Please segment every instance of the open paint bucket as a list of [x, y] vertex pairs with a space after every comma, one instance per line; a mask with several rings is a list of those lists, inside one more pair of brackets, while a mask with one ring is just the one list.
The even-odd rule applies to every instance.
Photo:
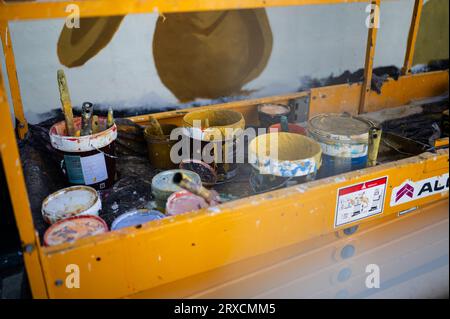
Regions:
[[249, 161], [254, 168], [250, 180], [250, 185], [255, 193], [267, 191], [287, 185], [287, 182], [294, 184], [310, 181], [315, 179], [317, 172], [321, 165], [321, 148], [319, 144], [310, 138], [299, 134], [283, 132], [274, 132], [261, 135], [252, 140], [249, 145]]
[[191, 149], [190, 158], [203, 161], [211, 166], [216, 170], [218, 182], [222, 182], [230, 179], [236, 176], [238, 167], [237, 162], [237, 146], [240, 138], [243, 134], [245, 127], [245, 121], [243, 115], [236, 111], [220, 109], [208, 109], [191, 112], [185, 115], [183, 119], [186, 126], [183, 130], [183, 134], [190, 139]]
[[81, 238], [92, 236], [108, 232], [108, 228], [106, 222], [98, 216], [90, 216], [84, 215], [82, 216], [76, 216], [61, 220], [50, 226], [44, 234], [44, 244], [47, 246], [51, 246], [66, 243], [73, 242]]
[[158, 209], [164, 212], [166, 207], [166, 202], [170, 195], [183, 189], [173, 183], [173, 178], [176, 173], [180, 173], [184, 174], [190, 178], [195, 184], [201, 185], [202, 183], [200, 176], [196, 173], [188, 170], [178, 169], [164, 171], [154, 176], [152, 180], [152, 194], [155, 200]]
[[171, 148], [178, 140], [170, 140], [170, 135], [173, 129], [177, 128], [177, 125], [167, 124], [162, 124], [161, 126], [164, 136], [156, 136], [151, 134], [149, 129], [144, 129], [144, 136], [146, 140], [147, 144], [148, 154], [149, 159], [152, 166], [157, 169], [167, 169], [174, 168], [178, 165], [172, 161], [170, 155]]
[[52, 194], [45, 198], [42, 204], [42, 214], [44, 219], [47, 223], [52, 224], [64, 219], [75, 216], [88, 215], [98, 215], [102, 207], [100, 198], [97, 192], [94, 188], [86, 186], [74, 186], [62, 189]]
[[167, 201], [167, 207], [166, 205], [167, 214], [171, 216], [185, 213], [209, 207], [209, 204], [201, 197], [184, 190], [177, 192], [170, 195]]
[[319, 174], [322, 178], [346, 172], [353, 170], [365, 168], [367, 166], [369, 137], [370, 124], [366, 121], [351, 116], [346, 114], [322, 114], [311, 118], [308, 122], [308, 135], [318, 142], [321, 145], [323, 153], [323, 166]]
[[111, 226], [111, 230], [115, 230], [124, 228], [134, 226], [140, 225], [150, 221], [157, 220], [161, 219], [165, 217], [165, 215], [155, 210], [141, 209], [137, 209], [125, 213], [116, 218], [113, 222]]
[[[109, 128], [92, 135], [80, 136], [67, 136], [65, 122], [61, 121], [52, 126], [49, 133], [52, 146], [63, 155], [65, 171], [69, 184], [82, 185], [88, 185], [98, 189], [103, 189], [111, 187], [114, 182], [116, 171], [116, 160], [114, 142], [117, 137], [117, 128], [115, 124]], [[81, 130], [81, 117], [76, 117], [74, 121], [75, 130]], [[107, 126], [107, 120], [104, 116], [98, 118], [100, 128]]]
[[260, 135], [252, 140], [249, 145], [249, 159], [254, 168], [258, 170], [260, 174], [266, 174], [284, 177], [301, 177], [314, 175], [321, 166], [321, 156], [322, 152], [319, 144], [310, 138], [294, 133], [276, 132]]

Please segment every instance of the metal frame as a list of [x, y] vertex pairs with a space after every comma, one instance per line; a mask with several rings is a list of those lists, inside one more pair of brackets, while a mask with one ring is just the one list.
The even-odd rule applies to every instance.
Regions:
[[[42, 247], [34, 228], [17, 145], [11, 120], [7, 98], [0, 72], [0, 125], [4, 133], [0, 134], [0, 151], [11, 196], [15, 216], [23, 244], [25, 263], [34, 297], [122, 297], [157, 287], [163, 284], [282, 247], [306, 239], [333, 231], [333, 204], [327, 198], [334, 196], [337, 188], [363, 180], [389, 175], [389, 188], [407, 177], [416, 180], [448, 172], [448, 149], [435, 154], [425, 154], [402, 161], [346, 174], [339, 178], [305, 184], [305, 189], [293, 187], [240, 200], [220, 206], [220, 213], [204, 210], [144, 226], [140, 230], [128, 229], [55, 247]], [[82, 1], [33, 2], [0, 4], [0, 30], [19, 137], [23, 137], [27, 130], [27, 123], [23, 111], [12, 46], [8, 29], [8, 21], [18, 19], [41, 19], [66, 17], [65, 7], [74, 2], [79, 5], [83, 16], [102, 16], [132, 13], [159, 12], [179, 12], [281, 6], [360, 2], [380, 4], [380, 0], [367, 1], [355, 0], [246, 0], [209, 1], [205, 0], [156, 0], [152, 1], [132, 0], [86, 0]], [[369, 28], [368, 33], [364, 79], [361, 84], [331, 86], [289, 95], [229, 103], [215, 106], [239, 110], [251, 121], [256, 119], [256, 105], [261, 102], [286, 101], [310, 94], [310, 115], [320, 112], [343, 111], [357, 113], [401, 105], [415, 98], [423, 98], [440, 94], [448, 90], [448, 72], [435, 72], [424, 74], [402, 76], [399, 80], [386, 83], [381, 96], [371, 94], [370, 85], [376, 41], [376, 29]], [[87, 277], [82, 289], [66, 289], [56, 284], [65, 277], [65, 267], [68, 261], [79, 263]], [[405, 71], [411, 67], [422, 3], [416, 0], [405, 59]], [[379, 222], [401, 210], [447, 198], [439, 195], [402, 205], [395, 209], [388, 206], [380, 216], [370, 217], [368, 221]], [[161, 113], [156, 116], [164, 122], [178, 122], [188, 110]], [[145, 123], [145, 117], [133, 117], [133, 121]], [[192, 262], [185, 264], [186, 257]], [[184, 268], [173, 268], [182, 264]], [[389, 199], [391, 190], [386, 193]]]

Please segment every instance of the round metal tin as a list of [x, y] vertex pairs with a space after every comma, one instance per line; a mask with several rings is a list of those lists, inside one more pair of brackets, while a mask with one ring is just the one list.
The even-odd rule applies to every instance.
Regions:
[[164, 208], [168, 197], [173, 193], [183, 189], [173, 183], [173, 176], [177, 173], [181, 173], [187, 175], [195, 184], [201, 185], [202, 181], [199, 175], [191, 170], [179, 169], [170, 170], [164, 171], [154, 176], [152, 180], [152, 193], [156, 200], [158, 205], [162, 208]]
[[192, 171], [196, 173], [200, 178], [202, 183], [206, 186], [211, 186], [217, 183], [217, 179], [218, 179], [216, 171], [208, 164], [202, 161], [194, 159], [184, 159], [180, 164], [180, 169]]
[[44, 234], [44, 244], [47, 246], [52, 246], [64, 243], [73, 242], [78, 239], [108, 232], [108, 227], [105, 221], [98, 216], [88, 215], [83, 215], [81, 216], [76, 216], [61, 220], [50, 226]]
[[70, 217], [84, 215], [98, 215], [102, 207], [100, 198], [97, 192], [94, 188], [87, 186], [74, 186], [65, 188], [51, 194], [43, 200], [41, 211], [43, 218], [47, 223], [51, 224]]
[[204, 199], [185, 190], [178, 192], [174, 193], [168, 198], [166, 207], [167, 211], [167, 214], [172, 216], [181, 214], [197, 210], [204, 208], [209, 207], [208, 203]]
[[163, 219], [165, 215], [156, 210], [140, 209], [136, 209], [138, 210], [133, 210], [125, 213], [116, 218], [113, 222], [111, 226], [111, 230], [115, 230], [138, 225], [155, 220]]

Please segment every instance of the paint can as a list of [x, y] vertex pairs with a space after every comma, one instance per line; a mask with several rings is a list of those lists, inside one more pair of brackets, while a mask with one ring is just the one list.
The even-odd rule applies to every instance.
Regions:
[[160, 212], [155, 210], [141, 209], [137, 209], [125, 213], [116, 218], [113, 222], [111, 226], [111, 230], [115, 230], [120, 229], [127, 227], [135, 226], [155, 220], [163, 219], [166, 216]]
[[321, 145], [323, 153], [323, 164], [322, 168], [319, 172], [319, 177], [325, 177], [367, 167], [370, 124], [366, 121], [357, 118], [347, 114], [321, 114], [311, 118], [308, 122], [308, 135], [318, 142]]
[[[217, 176], [217, 182], [224, 182], [236, 176], [238, 168], [238, 144], [245, 128], [245, 121], [242, 114], [235, 111], [223, 109], [207, 109], [191, 112], [185, 115], [183, 119], [186, 126], [183, 129], [183, 134], [190, 139], [190, 158], [203, 161], [215, 169]], [[196, 123], [201, 126], [195, 126]]]
[[[305, 128], [297, 124], [293, 123], [288, 123], [288, 127], [289, 133], [292, 133], [304, 135], [306, 136], [307, 134], [307, 132]], [[274, 124], [269, 127], [269, 132], [281, 132], [282, 130], [281, 125], [279, 122], [278, 124]]]
[[[115, 124], [107, 129], [91, 135], [81, 136], [67, 136], [65, 122], [61, 121], [51, 127], [49, 133], [52, 146], [62, 154], [63, 158], [63, 169], [70, 184], [79, 185], [88, 185], [96, 189], [106, 189], [113, 185], [116, 173], [116, 161], [114, 141], [117, 139], [117, 128]], [[81, 116], [74, 119], [74, 125], [76, 130], [81, 130]], [[103, 117], [99, 117], [99, 127], [107, 128], [107, 118]]]
[[177, 128], [177, 125], [167, 124], [161, 124], [161, 128], [164, 134], [163, 136], [151, 135], [149, 129], [146, 128], [144, 131], [144, 136], [146, 140], [147, 144], [148, 156], [150, 162], [153, 167], [157, 169], [169, 169], [174, 168], [178, 165], [172, 161], [170, 156], [170, 152], [172, 147], [178, 140], [170, 140], [170, 135], [173, 129]]
[[41, 211], [43, 218], [47, 223], [52, 224], [64, 219], [75, 216], [88, 215], [98, 215], [102, 207], [100, 197], [94, 188], [87, 186], [74, 186], [65, 188], [51, 194], [43, 200]]
[[257, 193], [274, 189], [291, 184], [296, 184], [309, 181], [314, 180], [321, 165], [321, 159], [322, 151], [320, 146], [317, 142], [310, 138], [299, 134], [284, 132], [271, 132], [271, 133], [260, 135], [251, 141], [249, 145], [249, 161], [253, 167], [250, 184], [254, 192]]
[[200, 177], [201, 181], [204, 186], [211, 186], [217, 183], [217, 176], [216, 172], [213, 167], [199, 160], [191, 159], [185, 159], [180, 164], [180, 169], [188, 170], [197, 173]]
[[180, 169], [175, 169], [173, 170], [164, 171], [154, 176], [152, 180], [152, 194], [155, 200], [156, 205], [158, 210], [164, 212], [166, 207], [166, 203], [170, 195], [174, 193], [182, 190], [183, 189], [173, 183], [173, 178], [176, 173], [182, 173], [186, 175], [196, 184], [201, 185], [202, 183], [200, 176], [194, 172], [188, 170]]
[[261, 127], [268, 128], [272, 125], [277, 124], [281, 122], [281, 116], [285, 116], [289, 118], [291, 112], [291, 108], [287, 105], [281, 104], [262, 104], [258, 106], [258, 116]]
[[106, 222], [98, 216], [86, 215], [76, 216], [61, 220], [50, 226], [44, 234], [44, 244], [47, 246], [52, 246], [76, 241], [78, 239], [108, 232], [108, 228]]
[[201, 197], [193, 194], [185, 190], [183, 190], [172, 194], [168, 197], [166, 209], [168, 215], [172, 216], [181, 214], [209, 207], [209, 204]]

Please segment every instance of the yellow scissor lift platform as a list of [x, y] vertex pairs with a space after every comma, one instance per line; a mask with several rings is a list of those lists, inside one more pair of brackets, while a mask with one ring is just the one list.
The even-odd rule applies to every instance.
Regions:
[[[49, 247], [43, 246], [34, 226], [5, 88], [0, 76], [0, 150], [15, 216], [23, 246], [25, 265], [34, 298], [202, 297], [368, 297], [392, 293], [396, 285], [405, 285], [421, 276], [442, 276], [442, 269], [448, 269], [448, 189], [410, 200], [399, 205], [391, 205], [391, 197], [404, 182], [417, 183], [448, 177], [448, 147], [432, 153], [425, 153], [372, 167], [224, 203], [211, 210], [205, 209], [152, 222], [137, 228], [129, 228], [78, 240], [73, 243]], [[270, 102], [285, 103], [294, 100], [308, 101], [297, 108], [309, 107], [309, 116], [329, 112], [368, 113], [401, 106], [414, 101], [441, 95], [448, 91], [448, 70], [416, 74], [410, 73], [422, 2], [417, 0], [414, 8], [402, 76], [396, 81], [391, 79], [384, 85], [381, 95], [371, 92], [370, 87], [377, 29], [369, 27], [365, 64], [364, 80], [360, 83], [313, 88], [305, 92], [203, 107], [226, 108], [240, 111], [248, 124], [257, 124], [257, 104]], [[16, 73], [8, 21], [19, 19], [61, 18], [66, 16], [65, 7], [71, 3], [79, 4], [82, 16], [118, 15], [127, 13], [178, 12], [332, 3], [364, 2], [380, 5], [380, 1], [257, 0], [199, 1], [86, 0], [72, 1], [0, 3], [0, 25], [6, 65], [17, 124], [17, 134], [21, 139], [27, 130]], [[337, 228], [335, 223], [336, 201], [339, 189], [387, 177], [382, 213]], [[364, 267], [372, 263], [378, 264], [386, 276], [384, 289], [368, 292], [364, 286]], [[71, 289], [62, 284], [67, 276], [66, 268], [70, 263], [80, 266], [81, 288]], [[184, 115], [193, 108], [155, 114], [162, 123], [180, 124]], [[130, 118], [145, 126], [147, 115]]]

